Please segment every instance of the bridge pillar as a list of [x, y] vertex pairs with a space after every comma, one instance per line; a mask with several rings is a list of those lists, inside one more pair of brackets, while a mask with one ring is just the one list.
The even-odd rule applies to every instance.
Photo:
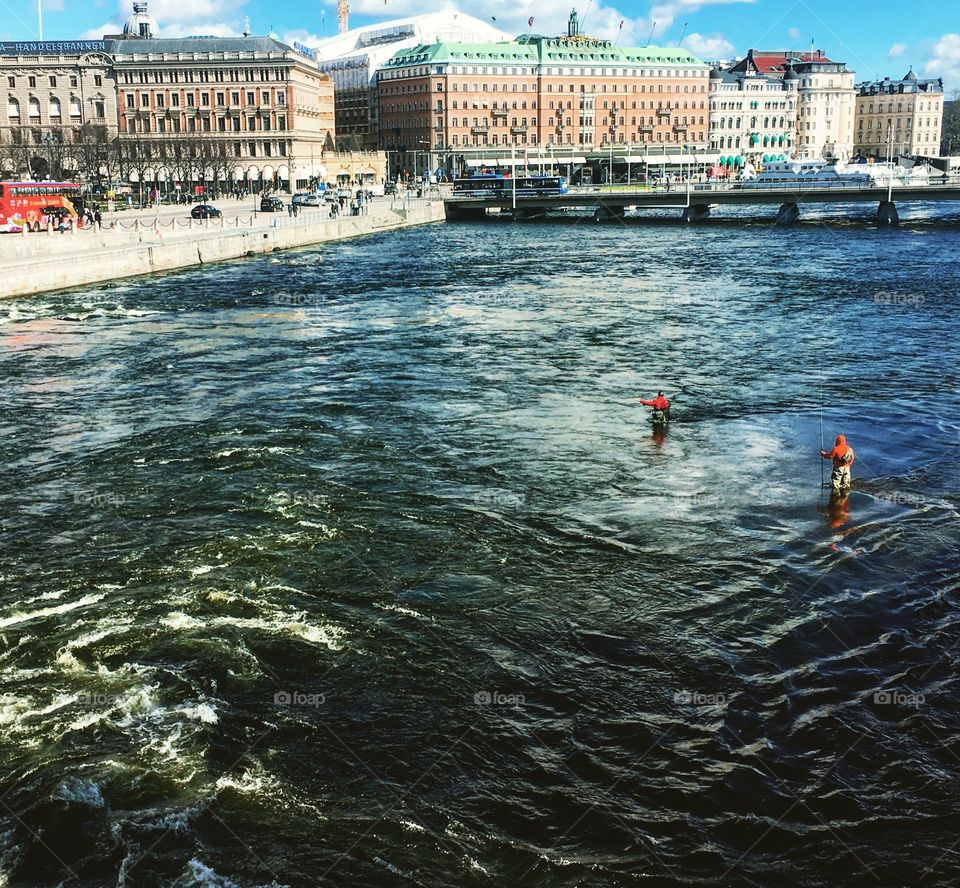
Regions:
[[710, 207], [707, 205], [693, 205], [683, 209], [682, 220], [685, 223], [705, 222], [710, 216]]
[[779, 208], [775, 222], [778, 225], [786, 225], [796, 223], [800, 217], [799, 209], [797, 203], [784, 203]]
[[444, 208], [445, 212], [445, 216], [448, 221], [469, 220], [477, 220], [481, 221], [485, 219], [487, 214], [485, 208], [467, 208], [454, 206], [450, 203], [445, 203]]
[[595, 212], [593, 217], [595, 222], [613, 221], [614, 220], [622, 221], [625, 217], [626, 211], [626, 207], [613, 207], [602, 205]]
[[892, 201], [881, 201], [877, 212], [876, 221], [879, 226], [898, 226], [899, 222], [899, 217], [895, 205]]

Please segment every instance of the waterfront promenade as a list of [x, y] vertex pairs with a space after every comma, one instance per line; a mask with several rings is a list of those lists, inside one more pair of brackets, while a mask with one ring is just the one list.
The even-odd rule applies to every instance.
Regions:
[[0, 273], [5, 281], [1, 296], [13, 297], [230, 260], [440, 221], [444, 218], [442, 202], [423, 199], [392, 200], [373, 199], [364, 215], [330, 217], [328, 208], [304, 209], [296, 218], [280, 213], [254, 213], [249, 203], [239, 204], [224, 203], [222, 219], [194, 220], [189, 217], [190, 207], [163, 207], [157, 210], [124, 211], [106, 216], [102, 230], [84, 229], [51, 234], [9, 235], [0, 238]]

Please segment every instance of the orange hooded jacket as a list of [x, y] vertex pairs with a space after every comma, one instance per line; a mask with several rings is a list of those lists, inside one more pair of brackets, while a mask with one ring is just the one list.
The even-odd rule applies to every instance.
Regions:
[[853, 449], [847, 444], [845, 436], [841, 434], [836, 437], [834, 448], [830, 452], [821, 451], [821, 455], [826, 459], [832, 459], [833, 468], [848, 467], [852, 466], [855, 457]]

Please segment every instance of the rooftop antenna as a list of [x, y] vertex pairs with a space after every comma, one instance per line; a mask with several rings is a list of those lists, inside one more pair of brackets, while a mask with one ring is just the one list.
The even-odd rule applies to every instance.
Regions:
[[679, 48], [685, 36], [686, 31], [688, 26], [688, 22], [684, 22], [682, 33], [680, 38], [677, 43], [677, 47]]
[[38, 0], [37, 4], [38, 10], [38, 21], [39, 39], [42, 43], [43, 39], [43, 30], [42, 7], [42, 0]]
[[657, 26], [657, 22], [655, 20], [652, 24], [651, 31], [646, 45], [651, 45], [653, 36]]

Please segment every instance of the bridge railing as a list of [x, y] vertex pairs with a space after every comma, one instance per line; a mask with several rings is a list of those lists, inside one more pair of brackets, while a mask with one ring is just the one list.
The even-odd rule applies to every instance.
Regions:
[[[960, 174], [945, 175], [922, 181], [912, 181], [905, 177], [896, 177], [868, 182], [837, 182], [823, 181], [815, 182], [799, 180], [778, 182], [733, 182], [713, 181], [688, 183], [683, 181], [664, 184], [573, 186], [569, 188], [569, 195], [576, 196], [615, 194], [653, 194], [674, 195], [742, 192], [748, 193], [781, 191], [795, 193], [824, 190], [853, 193], [904, 188], [933, 190], [948, 187], [960, 187]], [[465, 194], [452, 193], [444, 196], [445, 201], [509, 200], [513, 196], [508, 188], [499, 193]], [[516, 194], [517, 199], [550, 197], [563, 198], [561, 194], [539, 195]]]

